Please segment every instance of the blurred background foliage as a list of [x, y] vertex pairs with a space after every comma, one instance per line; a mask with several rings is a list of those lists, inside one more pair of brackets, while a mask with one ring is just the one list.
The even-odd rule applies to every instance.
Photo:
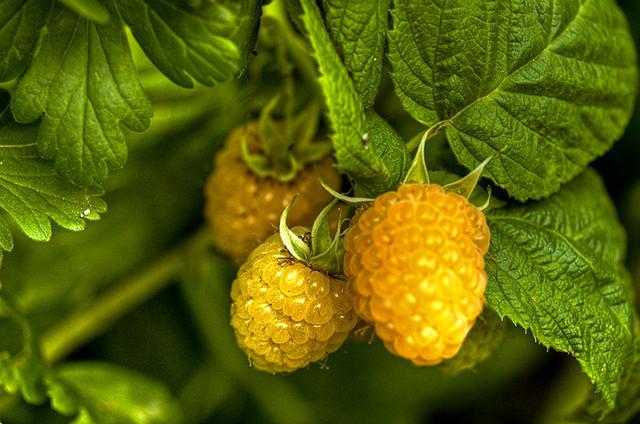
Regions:
[[[229, 287], [236, 270], [212, 250], [192, 249], [179, 279], [112, 325], [108, 331], [70, 355], [68, 360], [99, 360], [118, 364], [163, 382], [180, 401], [186, 423], [242, 422], [305, 423], [418, 423], [523, 423], [554, 422], [588, 393], [588, 383], [570, 357], [547, 351], [509, 323], [506, 334], [495, 354], [472, 370], [450, 375], [437, 368], [417, 368], [387, 353], [378, 341], [370, 344], [366, 337], [352, 339], [323, 363], [287, 376], [273, 376], [253, 370], [236, 345], [228, 321]], [[40, 244], [18, 237], [14, 251], [6, 256], [0, 273], [3, 291], [13, 297], [38, 334], [44, 334], [62, 318], [84, 307], [111, 287], [163, 259], [162, 255], [202, 227], [202, 186], [212, 164], [212, 157], [232, 128], [256, 116], [278, 85], [278, 73], [270, 55], [276, 46], [262, 45], [244, 77], [211, 89], [200, 87], [190, 91], [176, 87], [155, 70], [138, 50], [134, 52], [147, 93], [153, 101], [155, 116], [149, 132], [129, 135], [130, 154], [127, 165], [107, 182], [108, 214], [79, 234], [57, 230], [51, 243]], [[594, 165], [602, 173], [628, 233], [628, 262], [636, 287], [640, 289], [640, 148], [640, 114], [638, 110], [623, 139]], [[8, 396], [0, 396], [0, 419], [7, 424], [68, 422], [45, 406], [31, 407]], [[389, 81], [384, 81], [375, 107], [408, 140], [421, 129], [401, 109]], [[639, 45], [640, 41], [640, 1], [620, 0]], [[446, 153], [432, 152], [431, 159], [447, 161]]]

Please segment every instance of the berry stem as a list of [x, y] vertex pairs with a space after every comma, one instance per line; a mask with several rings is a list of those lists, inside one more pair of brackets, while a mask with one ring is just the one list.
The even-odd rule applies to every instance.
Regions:
[[114, 287], [84, 307], [72, 313], [58, 324], [43, 335], [41, 342], [42, 355], [46, 362], [52, 364], [57, 362], [76, 349], [103, 333], [115, 322], [173, 282], [181, 270], [183, 265], [184, 252], [208, 245], [209, 233], [207, 229], [203, 228], [192, 235], [182, 244], [166, 253], [157, 260], [133, 276], [122, 281]]

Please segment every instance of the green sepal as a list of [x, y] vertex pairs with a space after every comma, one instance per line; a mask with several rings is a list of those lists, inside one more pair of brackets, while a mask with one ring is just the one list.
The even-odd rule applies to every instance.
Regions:
[[486, 166], [496, 155], [492, 155], [479, 164], [476, 168], [465, 176], [454, 182], [447, 184], [443, 187], [445, 191], [459, 194], [467, 198], [469, 198], [477, 186], [480, 177]]
[[338, 192], [331, 187], [318, 176], [321, 186], [336, 199], [348, 204], [353, 205], [359, 205], [363, 203], [369, 203], [374, 201], [374, 198], [358, 197], [351, 197], [344, 194]]
[[310, 265], [314, 268], [323, 270], [331, 274], [336, 275], [342, 273], [342, 266], [344, 255], [344, 248], [341, 242], [342, 228], [342, 211], [339, 212], [338, 225], [333, 237], [330, 232], [329, 215], [338, 202], [338, 199], [333, 199], [321, 212], [315, 220], [311, 233], [312, 255], [309, 261]]
[[[291, 85], [289, 82], [285, 87], [284, 93], [280, 93], [273, 97], [262, 110], [258, 122], [259, 153], [252, 153], [246, 137], [242, 139], [242, 156], [245, 163], [255, 174], [261, 177], [271, 177], [283, 182], [291, 181], [307, 164], [315, 162], [328, 155], [331, 151], [331, 145], [329, 141], [313, 141], [318, 129], [321, 110], [318, 102], [312, 101], [300, 112], [294, 115], [292, 109], [294, 101]], [[281, 103], [284, 109], [284, 119], [278, 120], [273, 116]]]
[[403, 184], [412, 183], [430, 184], [429, 172], [426, 164], [425, 153], [425, 145], [432, 132], [433, 128], [429, 128], [424, 134], [421, 139], [410, 167], [403, 181]]
[[[331, 236], [329, 221], [329, 215], [338, 202], [338, 198], [331, 201], [320, 213], [315, 220], [310, 233], [303, 228], [290, 229], [286, 223], [289, 211], [295, 200], [297, 195], [284, 210], [280, 218], [279, 230], [281, 239], [286, 248], [293, 257], [314, 269], [333, 275], [340, 275], [342, 271], [342, 266], [344, 254], [344, 250], [341, 238], [343, 234], [342, 229], [343, 223], [341, 211], [336, 232]], [[300, 236], [301, 232], [310, 236], [310, 241]]]
[[296, 195], [283, 211], [280, 218], [279, 229], [281, 240], [291, 255], [300, 261], [307, 262], [311, 256], [311, 248], [296, 232], [287, 226], [287, 219], [290, 209], [297, 197]]

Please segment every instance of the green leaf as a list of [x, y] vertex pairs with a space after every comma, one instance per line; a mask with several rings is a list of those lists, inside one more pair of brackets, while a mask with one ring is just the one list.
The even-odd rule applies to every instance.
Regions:
[[[98, 196], [103, 193], [96, 189], [78, 187], [71, 184], [58, 175], [51, 163], [39, 158], [35, 143], [38, 129], [37, 125], [19, 125], [5, 117], [0, 119], [0, 208], [8, 214], [29, 238], [39, 241], [48, 241], [52, 235], [51, 220], [67, 230], [77, 231], [84, 230], [86, 219], [97, 220], [106, 209], [106, 204]], [[5, 220], [0, 216], [0, 249], [11, 250], [13, 242]]]
[[603, 417], [603, 413], [607, 411], [608, 407], [599, 394], [593, 391], [582, 408], [575, 414], [574, 419], [578, 422], [594, 422], [598, 421], [605, 424], [612, 423], [625, 423], [630, 422], [633, 417], [640, 412], [640, 324], [636, 316], [635, 338], [634, 349], [630, 357], [625, 361], [626, 367], [621, 379], [620, 390], [616, 400], [616, 407]]
[[46, 370], [41, 360], [36, 340], [27, 321], [4, 299], [0, 297], [0, 388], [11, 394], [19, 393], [27, 402], [38, 404], [45, 401], [45, 391], [41, 381]]
[[383, 158], [388, 173], [385, 179], [375, 178], [363, 178], [358, 181], [360, 186], [367, 194], [376, 195], [394, 189], [400, 184], [410, 165], [411, 161], [409, 153], [405, 147], [404, 141], [396, 131], [382, 118], [375, 111], [371, 110], [366, 115], [366, 127], [368, 131], [366, 139], [363, 144], [365, 148], [374, 151], [376, 155]]
[[332, 123], [334, 132], [332, 139], [339, 170], [348, 174], [358, 184], [362, 183], [366, 191], [376, 194], [393, 189], [401, 176], [396, 173], [401, 163], [398, 159], [398, 155], [394, 154], [389, 157], [382, 154], [387, 151], [396, 152], [405, 148], [397, 145], [401, 140], [397, 138], [374, 143], [370, 141], [371, 133], [389, 132], [387, 126], [382, 127], [381, 119], [369, 118], [365, 115], [363, 105], [345, 68], [332, 44], [317, 7], [312, 0], [303, 0], [302, 5], [304, 12], [302, 19], [305, 25], [316, 56], [321, 74], [319, 82], [325, 94], [329, 117]]
[[52, 407], [58, 412], [66, 416], [75, 416], [74, 424], [158, 424], [162, 423], [173, 424], [182, 422], [180, 407], [167, 388], [161, 383], [130, 370], [112, 364], [96, 362], [85, 362], [83, 363], [66, 363], [57, 369], [54, 375], [49, 376], [46, 380]]
[[[122, 167], [126, 159], [127, 149], [120, 123], [135, 131], [144, 131], [150, 124], [151, 109], [138, 80], [122, 25], [113, 12], [109, 25], [97, 25], [80, 17], [65, 7], [59, 5], [54, 9], [48, 30], [41, 43], [40, 51], [25, 74], [19, 81], [13, 97], [11, 107], [16, 120], [23, 123], [35, 121], [43, 115], [38, 138], [38, 147], [42, 156], [49, 159], [55, 158], [56, 170], [76, 184], [87, 186], [98, 184], [105, 180], [109, 169]], [[111, 9], [114, 5], [109, 0], [108, 4]]]
[[384, 49], [388, 24], [388, 9], [390, 0], [359, 1], [339, 0], [323, 0], [326, 21], [331, 35], [353, 80], [356, 91], [360, 94], [364, 107], [368, 108], [372, 106], [377, 93], [381, 75]]
[[505, 329], [504, 321], [499, 318], [496, 313], [491, 310], [486, 308], [476, 322], [466, 339], [460, 351], [454, 357], [443, 362], [440, 367], [446, 374], [456, 374], [463, 371], [473, 369], [478, 365], [488, 359], [500, 345], [504, 339]]
[[120, 13], [131, 29], [144, 51], [158, 68], [175, 83], [185, 87], [194, 87], [192, 78], [203, 84], [211, 86], [228, 79], [236, 72], [240, 59], [238, 48], [228, 37], [232, 34], [237, 34], [239, 30], [233, 17], [228, 10], [212, 2], [206, 2], [197, 9], [190, 9], [183, 0], [174, 1], [162, 0], [116, 0]]
[[545, 346], [561, 352], [567, 352], [576, 358], [610, 408], [614, 404], [625, 362], [631, 350], [632, 336], [631, 327], [633, 308], [630, 298], [628, 276], [622, 265], [625, 248], [624, 232], [616, 217], [616, 213], [597, 174], [589, 170], [568, 184], [558, 193], [542, 201], [494, 210], [488, 217], [492, 238], [487, 264], [489, 280], [486, 294], [487, 302], [501, 317], [505, 316], [532, 333], [535, 339]]
[[51, 8], [51, 0], [7, 0], [0, 3], [0, 81], [7, 81], [12, 79], [22, 72], [30, 61], [41, 31], [45, 24]]
[[458, 160], [470, 170], [497, 151], [501, 154], [486, 167], [489, 176], [518, 200], [542, 198], [558, 190], [560, 185], [580, 173], [593, 159], [607, 151], [624, 130], [632, 111], [637, 80], [636, 53], [624, 16], [613, 0], [540, 0], [487, 2], [483, 0], [418, 1], [396, 0], [392, 11], [393, 30], [389, 32], [389, 54], [396, 91], [406, 109], [414, 118], [428, 126], [444, 124], [447, 138]]
[[97, 0], [58, 0], [61, 2], [84, 18], [100, 24], [105, 24], [109, 22], [110, 18], [109, 11]]
[[253, 54], [256, 41], [258, 34], [260, 19], [262, 12], [262, 5], [260, 0], [245, 0], [241, 1], [233, 0], [219, 0], [219, 3], [230, 11], [236, 18], [236, 24], [232, 33], [228, 34], [228, 38], [233, 41], [238, 48], [240, 55], [239, 67], [238, 72], [244, 71], [250, 58]]

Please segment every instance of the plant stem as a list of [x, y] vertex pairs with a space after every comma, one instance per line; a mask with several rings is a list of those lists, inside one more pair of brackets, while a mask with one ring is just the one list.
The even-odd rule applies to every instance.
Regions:
[[43, 335], [41, 342], [41, 349], [43, 357], [48, 364], [54, 364], [76, 349], [104, 332], [113, 324], [125, 315], [166, 287], [172, 282], [182, 269], [184, 253], [193, 248], [207, 245], [208, 239], [208, 232], [206, 228], [200, 230], [190, 237], [182, 244], [166, 253], [157, 260], [133, 276], [122, 281], [109, 291], [102, 295], [86, 306], [72, 313]]
[[307, 81], [311, 89], [318, 98], [322, 99], [323, 95], [317, 82], [319, 76], [315, 64], [313, 57], [307, 49], [304, 43], [292, 27], [287, 16], [285, 8], [281, 0], [277, 0], [262, 9], [264, 16], [270, 16], [279, 22], [281, 29], [285, 35], [284, 39], [292, 59], [298, 67], [298, 69]]

